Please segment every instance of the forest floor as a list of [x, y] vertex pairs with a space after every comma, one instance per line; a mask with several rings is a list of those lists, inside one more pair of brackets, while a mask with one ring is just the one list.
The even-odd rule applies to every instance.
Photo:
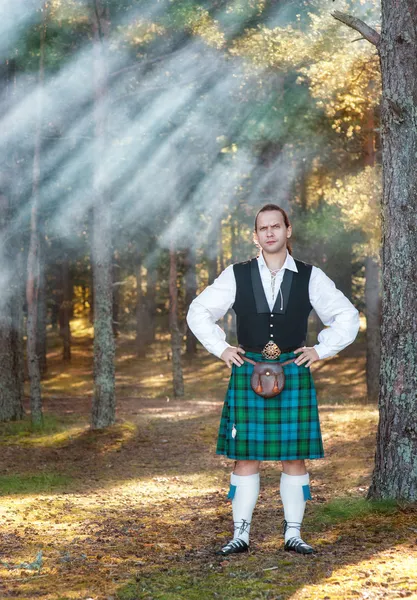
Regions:
[[252, 523], [250, 553], [223, 559], [213, 553], [231, 537], [231, 507], [226, 498], [232, 462], [215, 454], [216, 434], [229, 371], [223, 364], [201, 350], [197, 359], [185, 363], [186, 398], [179, 400], [171, 397], [168, 340], [158, 340], [148, 360], [137, 360], [131, 338], [118, 338], [117, 367], [117, 424], [104, 431], [89, 430], [92, 392], [92, 360], [90, 331], [80, 328], [74, 332], [73, 358], [70, 366], [62, 364], [58, 342], [51, 349], [47, 376], [43, 382], [45, 418], [44, 428], [32, 431], [29, 421], [0, 425], [0, 598], [20, 600], [65, 600], [80, 599], [101, 600], [310, 599], [366, 599], [417, 598], [417, 506], [388, 502], [370, 503], [365, 500], [373, 465], [378, 408], [365, 402], [364, 351], [359, 342], [338, 357], [315, 364], [314, 374], [319, 396], [325, 459], [308, 462], [313, 500], [308, 502], [303, 529], [304, 537], [319, 553], [306, 557], [282, 551], [282, 508], [279, 497], [280, 464], [264, 463], [261, 475], [261, 492]]

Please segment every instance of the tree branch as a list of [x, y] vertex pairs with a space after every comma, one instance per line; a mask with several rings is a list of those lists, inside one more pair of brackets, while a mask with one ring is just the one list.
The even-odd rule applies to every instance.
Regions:
[[378, 47], [380, 39], [380, 34], [375, 30], [360, 19], [347, 14], [340, 11], [333, 11], [332, 15], [335, 19], [340, 21], [349, 27], [360, 33], [363, 37], [365, 39], [375, 46]]

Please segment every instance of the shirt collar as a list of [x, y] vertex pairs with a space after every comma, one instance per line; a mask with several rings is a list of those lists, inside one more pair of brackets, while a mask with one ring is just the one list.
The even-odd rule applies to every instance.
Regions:
[[[294, 259], [289, 253], [287, 249], [287, 253], [286, 258], [282, 267], [281, 270], [286, 269], [290, 270], [294, 272], [298, 272], [298, 270]], [[257, 260], [258, 260], [258, 263], [261, 268], [268, 268], [265, 261], [262, 250], [261, 250]]]

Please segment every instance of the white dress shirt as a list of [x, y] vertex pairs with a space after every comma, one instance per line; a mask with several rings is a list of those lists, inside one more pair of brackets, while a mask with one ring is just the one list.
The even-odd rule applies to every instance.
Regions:
[[[327, 327], [318, 334], [318, 343], [314, 347], [321, 359], [333, 356], [354, 341], [359, 329], [359, 314], [357, 310], [341, 291], [337, 289], [333, 281], [319, 268], [313, 266], [309, 283], [309, 298], [312, 306], [323, 323]], [[226, 334], [216, 323], [234, 305], [236, 292], [236, 282], [232, 264], [221, 273], [215, 281], [197, 296], [190, 305], [187, 317], [187, 322], [191, 330], [204, 347], [211, 353], [220, 358], [225, 349], [231, 346], [226, 341]], [[261, 253], [257, 260], [262, 283], [268, 304], [272, 311], [274, 303], [271, 286], [271, 274]], [[283, 278], [286, 269], [298, 272], [295, 261], [291, 255], [287, 252], [286, 260], [276, 276], [275, 283], [274, 296], [276, 300]]]

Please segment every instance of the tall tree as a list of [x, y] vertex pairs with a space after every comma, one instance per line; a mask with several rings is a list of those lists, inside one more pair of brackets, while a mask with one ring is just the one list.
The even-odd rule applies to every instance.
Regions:
[[182, 344], [182, 335], [179, 328], [178, 317], [178, 294], [177, 271], [177, 252], [172, 246], [169, 253], [170, 259], [169, 284], [170, 310], [170, 323], [171, 339], [172, 359], [173, 381], [174, 397], [180, 397], [184, 396], [184, 386], [181, 356]]
[[383, 181], [382, 219], [383, 224], [381, 358], [379, 409], [380, 414], [374, 472], [368, 496], [372, 498], [394, 498], [415, 501], [417, 497], [417, 430], [416, 426], [417, 392], [417, 313], [416, 309], [417, 287], [417, 247], [416, 224], [417, 194], [417, 171], [414, 164], [417, 151], [416, 103], [417, 93], [417, 13], [413, 2], [402, 3], [382, 0], [382, 25], [380, 34], [359, 19], [336, 11], [334, 17], [357, 31], [377, 48], [380, 59], [382, 82], [381, 122]]
[[156, 335], [156, 289], [158, 277], [158, 270], [155, 262], [147, 263], [146, 284], [147, 292], [146, 290], [145, 304], [147, 312], [148, 323], [147, 334], [147, 343], [151, 344], [155, 341]]
[[8, 198], [0, 193], [0, 240], [1, 262], [9, 271], [10, 283], [3, 292], [0, 299], [0, 421], [17, 420], [23, 418], [23, 398], [21, 380], [21, 370], [20, 349], [21, 341], [19, 333], [17, 308], [19, 304], [20, 288], [20, 281], [16, 274], [17, 259], [16, 252], [16, 245], [12, 243], [8, 239], [7, 231], [10, 224], [11, 207]]
[[40, 243], [39, 220], [40, 188], [41, 173], [40, 169], [42, 137], [42, 112], [44, 73], [45, 47], [47, 20], [47, 2], [43, 2], [43, 15], [40, 32], [40, 54], [38, 78], [38, 90], [33, 167], [32, 193], [30, 204], [31, 217], [30, 226], [30, 238], [28, 255], [26, 297], [27, 303], [27, 357], [30, 388], [31, 417], [33, 423], [38, 424], [43, 421], [42, 408], [41, 386], [40, 382], [41, 376], [38, 352], [38, 325], [40, 274], [42, 266], [40, 262]]
[[[197, 290], [196, 257], [195, 249], [191, 248], [185, 251], [185, 305], [187, 310], [193, 299], [195, 298]], [[197, 339], [187, 325], [186, 336], [186, 352], [188, 356], [195, 356], [197, 349]]]
[[145, 357], [151, 334], [151, 327], [147, 305], [147, 297], [143, 294], [142, 285], [142, 268], [143, 260], [141, 255], [137, 252], [135, 264], [136, 284], [136, 350], [137, 356], [142, 358]]
[[112, 242], [111, 207], [105, 177], [106, 136], [108, 112], [108, 40], [110, 25], [108, 4], [99, 0], [92, 0], [91, 15], [93, 32], [94, 114], [95, 135], [93, 156], [94, 164], [93, 184], [92, 249], [94, 300], [94, 393], [92, 411], [92, 428], [103, 428], [115, 423], [115, 347], [113, 329]]
[[114, 251], [113, 264], [112, 276], [113, 284], [113, 308], [112, 312], [113, 328], [113, 333], [116, 338], [119, 334], [120, 318], [120, 297], [121, 275], [121, 271], [120, 256], [118, 251]]
[[71, 361], [71, 331], [70, 322], [72, 314], [72, 302], [73, 288], [71, 279], [69, 258], [67, 253], [65, 251], [61, 264], [61, 300], [59, 310], [59, 314], [60, 336], [62, 337], [63, 345], [63, 361]]
[[40, 264], [39, 279], [38, 302], [37, 327], [37, 337], [36, 341], [37, 347], [37, 354], [39, 362], [39, 366], [41, 377], [45, 377], [47, 370], [47, 337], [46, 333], [47, 319], [47, 305], [46, 282], [45, 246], [46, 242], [42, 225], [39, 228], [39, 260]]

